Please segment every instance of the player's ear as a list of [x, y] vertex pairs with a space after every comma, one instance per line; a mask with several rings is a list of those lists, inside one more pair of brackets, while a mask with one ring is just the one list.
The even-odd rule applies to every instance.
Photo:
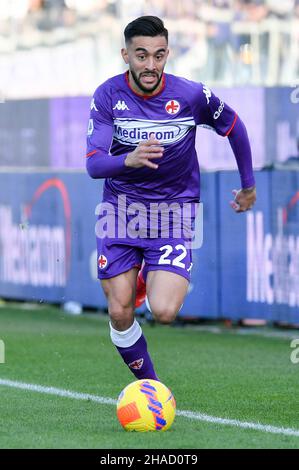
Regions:
[[125, 63], [127, 64], [129, 63], [128, 52], [126, 48], [122, 48], [121, 50], [121, 54]]

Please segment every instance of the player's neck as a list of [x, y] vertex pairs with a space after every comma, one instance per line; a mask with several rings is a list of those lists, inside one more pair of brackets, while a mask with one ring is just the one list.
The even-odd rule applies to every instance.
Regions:
[[129, 86], [134, 93], [144, 98], [149, 98], [154, 96], [160, 93], [163, 89], [165, 85], [165, 79], [164, 72], [162, 78], [157, 88], [152, 92], [145, 92], [137, 86], [134, 79], [129, 71], [127, 71], [126, 74], [126, 80]]

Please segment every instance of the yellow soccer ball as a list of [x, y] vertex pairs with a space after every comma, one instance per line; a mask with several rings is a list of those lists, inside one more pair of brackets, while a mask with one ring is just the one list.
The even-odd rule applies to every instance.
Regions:
[[158, 381], [150, 379], [144, 379], [132, 382], [123, 389], [119, 396], [117, 404], [117, 416], [120, 423], [126, 431], [136, 431], [140, 432], [153, 431], [165, 431], [170, 428], [174, 420], [176, 411], [176, 403], [172, 392], [162, 383]]

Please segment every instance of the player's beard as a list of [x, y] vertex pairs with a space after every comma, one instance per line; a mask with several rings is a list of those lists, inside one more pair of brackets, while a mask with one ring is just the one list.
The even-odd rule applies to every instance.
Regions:
[[[140, 90], [147, 94], [151, 94], [152, 93], [157, 89], [161, 82], [163, 74], [163, 69], [160, 75], [160, 77], [158, 73], [154, 72], [151, 74], [155, 74], [158, 78], [157, 82], [153, 87], [149, 88], [144, 87], [134, 71], [131, 68], [130, 70], [131, 74], [135, 83]], [[140, 76], [147, 73], [145, 72], [144, 72], [140, 74]], [[152, 72], [147, 72], [150, 73]]]

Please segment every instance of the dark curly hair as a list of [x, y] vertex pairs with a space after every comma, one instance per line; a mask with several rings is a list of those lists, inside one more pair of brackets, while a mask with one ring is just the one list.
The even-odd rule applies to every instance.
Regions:
[[134, 20], [127, 25], [124, 31], [124, 33], [126, 44], [130, 42], [133, 37], [138, 36], [148, 36], [153, 37], [161, 35], [165, 37], [168, 43], [168, 30], [164, 26], [163, 21], [159, 18], [155, 16], [143, 16]]

